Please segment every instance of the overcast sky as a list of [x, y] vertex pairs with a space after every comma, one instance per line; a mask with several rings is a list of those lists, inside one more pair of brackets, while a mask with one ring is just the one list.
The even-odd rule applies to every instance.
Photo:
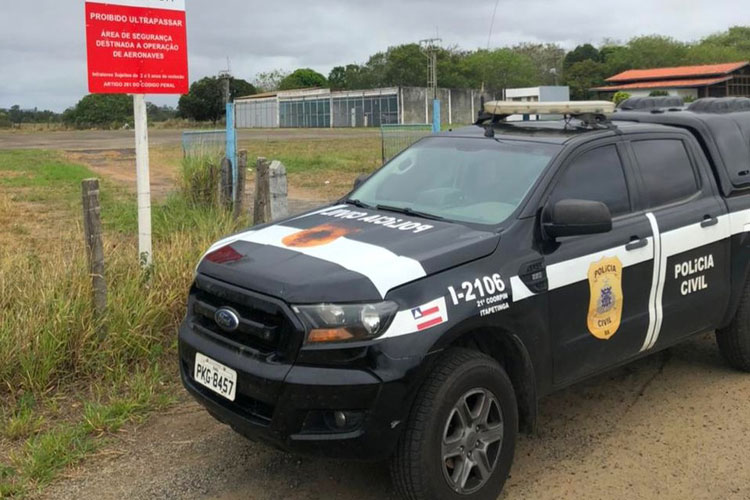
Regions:
[[[281, 68], [311, 67], [327, 75], [333, 66], [367, 60], [368, 56], [389, 46], [439, 35], [446, 46], [455, 45], [468, 49], [486, 47], [495, 0], [279, 0], [270, 2], [254, 0], [187, 0], [188, 43], [191, 81], [226, 68], [229, 56], [233, 74], [251, 81], [258, 72]], [[693, 40], [735, 25], [750, 25], [749, 0], [631, 0], [621, 3], [609, 0], [500, 0], [490, 45], [495, 47], [524, 42], [557, 42], [568, 48], [584, 42], [597, 43], [606, 38], [625, 41], [636, 35], [659, 33], [683, 40]], [[84, 0], [0, 0], [0, 108], [18, 104], [25, 108], [39, 107], [60, 111], [74, 104], [87, 92], [84, 26]], [[177, 97], [150, 97], [150, 101], [175, 105]]]

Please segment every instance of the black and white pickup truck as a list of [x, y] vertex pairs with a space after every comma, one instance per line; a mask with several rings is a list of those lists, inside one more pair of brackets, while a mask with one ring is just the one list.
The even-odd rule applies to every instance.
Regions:
[[[250, 230], [215, 243], [200, 261], [189, 296], [188, 312], [179, 332], [179, 359], [183, 385], [210, 413], [242, 434], [295, 452], [373, 460], [391, 459], [395, 488], [408, 499], [495, 499], [511, 469], [517, 433], [534, 429], [539, 398], [582, 379], [675, 345], [693, 335], [715, 330], [719, 349], [731, 366], [750, 372], [750, 100], [699, 100], [688, 107], [666, 108], [648, 99], [615, 114], [607, 102], [534, 104], [488, 102], [477, 125], [422, 139], [374, 173], [337, 204]], [[514, 114], [564, 114], [563, 121], [505, 122], [502, 118]]]

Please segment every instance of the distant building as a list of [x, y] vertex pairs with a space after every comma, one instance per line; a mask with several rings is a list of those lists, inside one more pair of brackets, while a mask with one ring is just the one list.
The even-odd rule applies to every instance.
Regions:
[[[540, 87], [506, 89], [505, 94], [505, 100], [521, 102], [558, 102], [570, 100], [570, 91], [568, 86], [542, 86]], [[539, 115], [512, 115], [505, 120], [510, 121], [535, 121], [539, 119]], [[544, 119], [558, 119], [555, 116], [549, 115]]]
[[[346, 91], [332, 91], [328, 89], [306, 89], [270, 92], [235, 99], [236, 124], [238, 128], [318, 128], [351, 127], [379, 127], [385, 124], [431, 124], [433, 91], [424, 87], [393, 87], [387, 88]], [[460, 125], [473, 123], [476, 119], [481, 105], [482, 94], [480, 90], [464, 89], [441, 89], [437, 91], [441, 104], [441, 120], [444, 125]], [[528, 89], [506, 89], [506, 98], [521, 100], [543, 100], [567, 100], [568, 87], [537, 87]], [[500, 99], [501, 95], [484, 93], [485, 101]]]
[[656, 90], [665, 91], [672, 95], [693, 98], [739, 96], [750, 97], [750, 61], [732, 63], [664, 68], [629, 70], [606, 79], [609, 85], [590, 89], [605, 97], [611, 97], [612, 93], [620, 91], [626, 92], [635, 97], [644, 97]]

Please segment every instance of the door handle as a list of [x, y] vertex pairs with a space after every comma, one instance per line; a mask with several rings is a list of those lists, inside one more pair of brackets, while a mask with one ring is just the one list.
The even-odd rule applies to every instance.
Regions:
[[703, 228], [707, 228], [718, 224], [718, 218], [714, 217], [710, 215], [706, 215], [705, 214], [704, 219], [701, 223], [701, 227]]
[[645, 247], [649, 244], [647, 239], [641, 239], [636, 236], [631, 238], [631, 242], [625, 246], [627, 251], [633, 251]]

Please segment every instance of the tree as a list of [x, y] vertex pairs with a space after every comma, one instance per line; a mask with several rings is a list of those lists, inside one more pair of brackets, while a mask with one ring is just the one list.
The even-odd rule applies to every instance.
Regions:
[[288, 90], [318, 87], [327, 87], [327, 81], [325, 76], [309, 68], [302, 68], [296, 70], [284, 78], [279, 84], [279, 90]]
[[711, 45], [724, 48], [733, 49], [738, 54], [743, 54], [746, 59], [750, 58], [750, 26], [733, 26], [727, 31], [709, 36], [702, 40], [698, 45]]
[[592, 45], [588, 43], [576, 47], [573, 51], [567, 53], [564, 58], [563, 65], [563, 70], [566, 71], [573, 65], [580, 62], [587, 61], [601, 62], [602, 58], [599, 50]]
[[158, 106], [148, 101], [146, 104], [148, 118], [149, 122], [161, 122], [169, 120], [175, 118], [177, 115], [177, 110], [170, 106]]
[[19, 124], [23, 122], [23, 111], [21, 110], [19, 105], [13, 105], [10, 109], [8, 115], [11, 123], [15, 124]]
[[280, 69], [276, 69], [267, 72], [263, 72], [258, 74], [253, 82], [258, 91], [267, 92], [278, 90], [281, 81], [289, 75], [288, 72]]
[[7, 111], [3, 109], [0, 109], [0, 128], [6, 128], [11, 127], [12, 124], [8, 115]]
[[63, 113], [63, 122], [78, 128], [97, 127], [119, 128], [126, 124], [133, 124], [133, 106], [132, 97], [125, 94], [90, 94], [81, 99], [74, 107], [67, 110]]
[[565, 73], [565, 82], [570, 88], [571, 98], [574, 100], [585, 100], [590, 98], [590, 90], [591, 88], [603, 85], [607, 74], [607, 70], [605, 64], [589, 59], [572, 64]]
[[470, 86], [474, 88], [484, 87], [487, 91], [496, 92], [508, 88], [533, 86], [536, 82], [535, 78], [536, 70], [531, 60], [527, 57], [506, 48], [491, 50], [478, 50], [469, 54], [462, 62], [462, 69], [465, 73]]
[[672, 38], [658, 35], [653, 35], [633, 38], [627, 44], [623, 50], [618, 50], [608, 55], [606, 62], [607, 70], [610, 76], [629, 69], [642, 69], [678, 66], [691, 63], [688, 57], [688, 45]]
[[232, 99], [250, 96], [258, 93], [256, 87], [252, 84], [242, 79], [232, 78], [230, 81], [230, 94]]
[[563, 61], [566, 54], [563, 48], [555, 44], [542, 44], [525, 43], [513, 46], [512, 51], [529, 58], [535, 67], [535, 78], [538, 85], [557, 85], [563, 73]]
[[[205, 77], [193, 83], [190, 87], [189, 93], [180, 97], [178, 104], [178, 110], [180, 116], [198, 121], [211, 121], [215, 123], [224, 117], [226, 110], [224, 99], [224, 81], [217, 77]], [[256, 90], [254, 86], [245, 80], [230, 78], [230, 100], [243, 96], [255, 94]]]

